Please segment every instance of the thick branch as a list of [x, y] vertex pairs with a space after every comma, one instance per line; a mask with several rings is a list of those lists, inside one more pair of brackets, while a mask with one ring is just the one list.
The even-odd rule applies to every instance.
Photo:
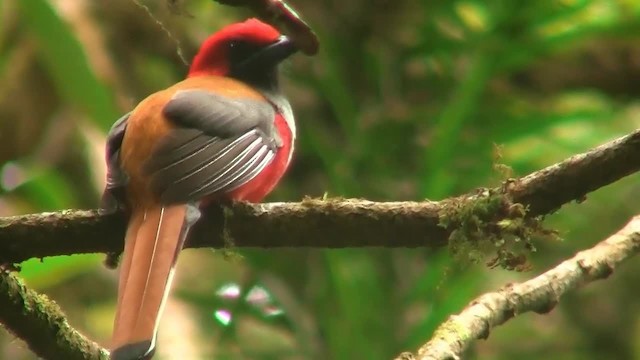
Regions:
[[[496, 292], [485, 294], [471, 302], [460, 314], [452, 316], [436, 330], [431, 340], [419, 349], [416, 358], [422, 360], [445, 359], [459, 359], [470, 345], [477, 339], [487, 339], [492, 328], [504, 323], [515, 316], [531, 311], [542, 314], [551, 311], [565, 293], [587, 283], [606, 278], [624, 261], [640, 252], [640, 215], [633, 218], [622, 230], [588, 250], [582, 251], [570, 259], [563, 262], [556, 267], [531, 280], [518, 284], [508, 285]], [[403, 359], [414, 358], [405, 352]]]
[[[441, 212], [454, 202], [458, 204], [477, 200], [478, 194], [472, 194], [439, 202], [393, 202], [379, 203], [361, 200], [305, 200], [299, 203], [234, 204], [225, 216], [219, 207], [209, 208], [194, 229], [188, 247], [222, 247], [226, 245], [223, 228], [231, 235], [235, 247], [308, 247], [333, 248], [374, 246], [389, 247], [439, 247], [447, 244], [449, 232], [439, 225]], [[30, 258], [80, 253], [117, 252], [122, 251], [125, 220], [123, 214], [101, 215], [96, 211], [68, 211], [19, 216], [0, 219], [0, 263], [17, 263]], [[581, 200], [589, 192], [609, 184], [640, 169], [640, 130], [515, 181], [495, 192], [506, 191], [516, 201], [530, 207], [528, 217], [549, 213], [573, 200]]]
[[94, 342], [86, 338], [71, 327], [57, 304], [47, 298], [26, 287], [17, 276], [0, 270], [0, 318], [0, 322], [11, 332], [25, 341], [30, 349], [38, 356], [45, 359], [94, 360], [108, 360], [108, 353]]
[[515, 182], [510, 190], [514, 202], [530, 205], [530, 215], [539, 215], [551, 213], [563, 205], [574, 200], [580, 201], [584, 200], [587, 194], [640, 170], [640, 129], [631, 134], [602, 145], [582, 154], [575, 155], [561, 162], [526, 176]]

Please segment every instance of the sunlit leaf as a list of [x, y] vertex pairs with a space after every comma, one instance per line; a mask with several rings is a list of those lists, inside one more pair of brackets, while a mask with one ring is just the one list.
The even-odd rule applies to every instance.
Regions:
[[37, 289], [42, 289], [63, 283], [72, 277], [76, 276], [96, 267], [96, 265], [102, 260], [103, 256], [96, 254], [84, 254], [82, 255], [76, 255], [60, 257], [49, 257], [42, 260], [38, 259], [31, 259], [21, 264], [20, 276], [24, 278], [27, 283]]

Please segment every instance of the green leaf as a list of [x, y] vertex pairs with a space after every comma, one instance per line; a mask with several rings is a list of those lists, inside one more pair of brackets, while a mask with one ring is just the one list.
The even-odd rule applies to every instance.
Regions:
[[429, 198], [438, 198], [448, 195], [454, 184], [454, 176], [451, 172], [451, 160], [455, 157], [457, 150], [458, 137], [464, 125], [473, 120], [474, 110], [479, 104], [487, 83], [492, 73], [493, 58], [487, 53], [480, 51], [471, 59], [472, 63], [465, 78], [453, 92], [451, 99], [445, 106], [442, 112], [435, 121], [431, 144], [425, 154], [425, 162], [422, 180], [422, 196]]
[[[388, 353], [391, 342], [387, 332], [389, 328], [387, 321], [396, 317], [393, 313], [384, 312], [390, 310], [388, 291], [385, 291], [385, 282], [380, 270], [380, 263], [378, 258], [357, 250], [331, 250], [324, 253], [330, 289], [328, 296], [324, 298], [326, 305], [322, 307], [322, 312], [329, 315], [322, 321], [330, 348], [330, 358], [341, 359], [371, 359], [382, 358]], [[354, 344], [368, 344], [365, 346], [354, 346]]]
[[30, 285], [36, 288], [50, 287], [59, 284], [72, 277], [95, 267], [101, 260], [102, 256], [98, 254], [84, 254], [80, 255], [75, 255], [60, 257], [49, 257], [42, 260], [38, 259], [31, 259], [21, 264], [20, 276]]
[[120, 112], [115, 105], [111, 90], [99, 80], [89, 65], [86, 55], [80, 43], [74, 35], [69, 25], [64, 22], [49, 2], [44, 0], [17, 1], [21, 14], [38, 43], [39, 50], [47, 68], [54, 81], [59, 92], [66, 100], [83, 111], [102, 129], [106, 131], [119, 116]]
[[24, 181], [18, 185], [15, 189], [10, 189], [11, 192], [22, 196], [39, 211], [51, 211], [63, 208], [73, 207], [77, 202], [76, 194], [67, 178], [54, 169], [35, 166], [27, 162], [23, 162], [18, 165], [23, 173]]

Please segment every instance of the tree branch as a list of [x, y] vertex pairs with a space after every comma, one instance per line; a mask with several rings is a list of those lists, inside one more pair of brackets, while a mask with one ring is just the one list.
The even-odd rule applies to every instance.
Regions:
[[640, 129], [630, 134], [607, 143], [581, 154], [575, 155], [561, 162], [528, 175], [515, 182], [510, 190], [514, 202], [529, 205], [530, 215], [541, 215], [551, 213], [565, 204], [574, 200], [579, 201], [585, 200], [588, 193], [612, 183], [624, 177], [640, 170]]
[[315, 55], [319, 50], [319, 40], [309, 25], [294, 11], [292, 7], [283, 1], [271, 0], [214, 0], [224, 5], [235, 6], [243, 6], [249, 8], [260, 17], [266, 21], [276, 26], [281, 24], [283, 28], [287, 30], [288, 35], [292, 38], [297, 47], [306, 55]]
[[70, 326], [61, 310], [56, 303], [28, 288], [24, 284], [17, 276], [0, 270], [0, 322], [12, 333], [26, 342], [30, 350], [40, 357], [46, 359], [93, 360], [108, 360], [108, 352], [92, 341], [85, 337]]
[[[223, 247], [232, 242], [235, 247], [304, 247], [335, 248], [372, 246], [385, 247], [441, 247], [446, 245], [452, 229], [446, 229], [440, 225], [441, 214], [453, 206], [459, 207], [476, 201], [485, 195], [476, 191], [470, 194], [437, 202], [375, 202], [353, 199], [310, 199], [297, 203], [234, 204], [225, 211], [217, 205], [204, 210], [203, 219], [196, 224], [187, 247]], [[509, 196], [513, 202], [521, 203], [529, 208], [528, 217], [550, 213], [572, 200], [582, 201], [587, 193], [609, 184], [640, 169], [640, 129], [631, 134], [565, 160], [517, 180], [508, 181], [505, 186], [491, 191]], [[100, 215], [96, 210], [67, 210], [58, 212], [0, 218], [0, 263], [18, 263], [30, 258], [83, 253], [116, 253], [122, 251], [126, 219], [123, 214]]]
[[582, 251], [570, 259], [563, 262], [554, 268], [531, 280], [518, 284], [510, 284], [495, 292], [485, 294], [474, 300], [459, 314], [452, 316], [436, 330], [431, 340], [421, 347], [415, 357], [407, 353], [402, 354], [396, 359], [416, 359], [423, 360], [446, 359], [459, 359], [475, 340], [488, 338], [491, 329], [506, 322], [515, 316], [531, 311], [541, 314], [550, 312], [565, 293], [593, 281], [606, 278], [624, 261], [640, 252], [640, 215], [637, 215], [620, 231], [588, 250]]

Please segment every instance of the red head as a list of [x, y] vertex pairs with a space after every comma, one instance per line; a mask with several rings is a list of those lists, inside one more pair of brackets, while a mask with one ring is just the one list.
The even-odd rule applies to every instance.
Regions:
[[296, 51], [295, 47], [290, 40], [273, 27], [254, 18], [241, 23], [236, 23], [228, 26], [215, 33], [205, 40], [195, 57], [190, 68], [188, 77], [212, 75], [236, 77], [247, 82], [253, 82], [251, 78], [259, 74], [274, 71], [278, 63]]

